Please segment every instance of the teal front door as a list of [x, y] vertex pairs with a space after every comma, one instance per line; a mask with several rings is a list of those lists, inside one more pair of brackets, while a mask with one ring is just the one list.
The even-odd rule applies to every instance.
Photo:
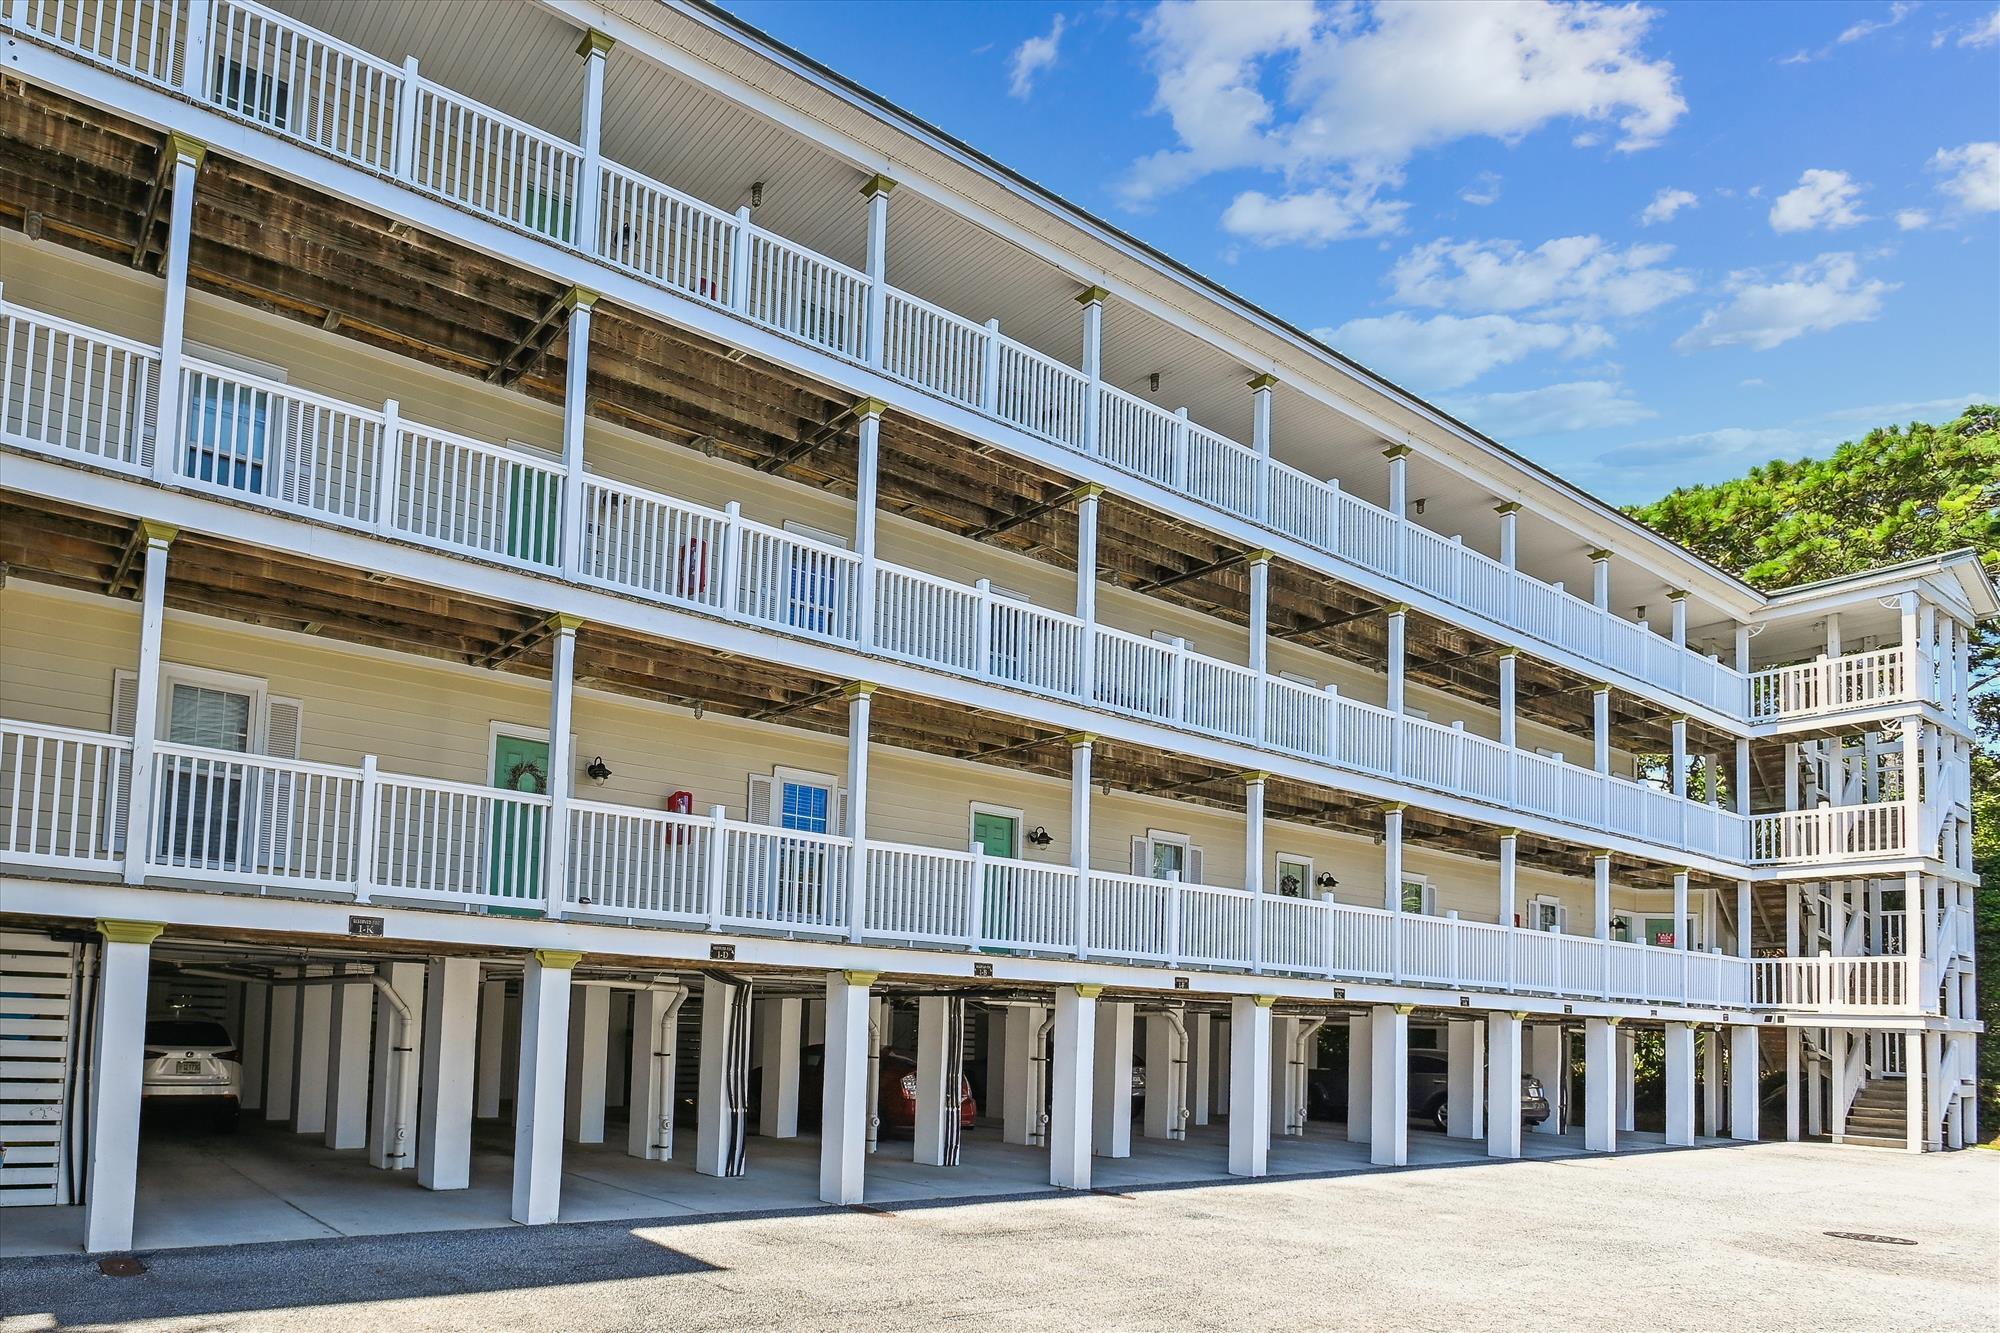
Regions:
[[1670, 917], [1646, 917], [1643, 924], [1644, 928], [1641, 940], [1646, 945], [1665, 948], [1676, 947], [1674, 920]]
[[[496, 802], [491, 821], [487, 889], [489, 897], [504, 902], [511, 899], [540, 902], [543, 855], [543, 808], [512, 802]], [[503, 734], [495, 738], [492, 785], [503, 790], [544, 794], [548, 791], [548, 742]], [[541, 916], [540, 906], [493, 906], [489, 910], [499, 915]]]
[[[1008, 875], [1004, 867], [988, 866], [982, 895], [983, 905], [981, 933], [986, 938], [1012, 938], [1011, 906], [1007, 900]], [[973, 814], [972, 843], [991, 857], [1012, 859], [1018, 844], [1019, 822], [1017, 817], [981, 811]], [[987, 952], [1005, 952], [998, 948]]]

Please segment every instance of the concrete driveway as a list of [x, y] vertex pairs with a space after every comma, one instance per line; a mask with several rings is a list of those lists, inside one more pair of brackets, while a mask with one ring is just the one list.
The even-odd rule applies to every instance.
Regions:
[[[738, 1218], [461, 1231], [443, 1235], [357, 1238], [145, 1253], [146, 1274], [108, 1278], [82, 1257], [0, 1262], [0, 1330], [90, 1327], [317, 1329], [756, 1327], [1251, 1328], [1368, 1327], [1564, 1330], [1617, 1323], [1650, 1328], [1994, 1328], [2000, 1300], [2000, 1155], [1980, 1150], [1915, 1158], [1887, 1151], [1770, 1145], [1597, 1159], [1551, 1160], [1024, 1199], [899, 1205], [891, 1212], [811, 1209]], [[1828, 1236], [1830, 1231], [1900, 1237], [1914, 1246]]]

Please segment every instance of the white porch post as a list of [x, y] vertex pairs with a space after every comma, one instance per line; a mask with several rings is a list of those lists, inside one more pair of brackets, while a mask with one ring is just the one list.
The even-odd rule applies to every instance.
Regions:
[[468, 1187], [476, 1078], [475, 1037], [481, 993], [479, 961], [472, 958], [449, 957], [430, 960], [424, 988], [421, 1086], [416, 1160], [418, 1184], [431, 1190], [454, 1190]]
[[1617, 1086], [1619, 1067], [1618, 1019], [1589, 1017], [1584, 1022], [1585, 1080], [1584, 1130], [1586, 1150], [1596, 1152], [1616, 1151], [1619, 1122]]
[[1110, 294], [1102, 286], [1092, 286], [1079, 293], [1075, 299], [1082, 308], [1082, 330], [1081, 373], [1086, 382], [1083, 429], [1083, 452], [1089, 456], [1100, 452], [1101, 409], [1100, 394], [1103, 304]]
[[1091, 484], [1077, 490], [1077, 540], [1075, 614], [1081, 625], [1078, 645], [1077, 696], [1087, 702], [1095, 697], [1095, 684], [1098, 522], [1103, 486]]
[[[1386, 710], [1400, 717], [1405, 707], [1406, 646], [1408, 605], [1393, 602], [1387, 608], [1387, 683]], [[1400, 755], [1400, 744], [1391, 746], [1396, 755]], [[1400, 736], [1399, 728], [1392, 736]]]
[[1698, 1077], [1701, 1113], [1699, 1123], [1699, 1132], [1709, 1137], [1720, 1137], [1724, 1102], [1723, 1048], [1725, 1028], [1711, 1025], [1705, 1032], [1697, 1030], [1698, 1058]]
[[169, 525], [141, 519], [140, 530], [146, 541], [143, 572], [139, 651], [135, 687], [133, 734], [125, 818], [123, 879], [128, 884], [142, 884], [150, 850], [152, 805], [154, 801], [164, 609], [169, 547], [179, 530]]
[[412, 961], [386, 964], [379, 971], [394, 999], [378, 985], [372, 991], [375, 1013], [372, 1080], [369, 1091], [367, 1138], [371, 1165], [383, 1170], [407, 1170], [417, 1165], [423, 1024], [425, 1001], [426, 964]]
[[1403, 1166], [1408, 1162], [1408, 1070], [1407, 1051], [1408, 1015], [1415, 1006], [1377, 1004], [1371, 1010], [1371, 1115], [1370, 1158], [1372, 1165]]
[[1499, 519], [1498, 547], [1499, 551], [1499, 563], [1511, 570], [1518, 568], [1518, 527], [1519, 515], [1523, 507], [1520, 503], [1511, 501], [1496, 505], [1494, 511]]
[[1804, 1031], [1796, 1027], [1787, 1027], [1785, 1034], [1785, 1134], [1787, 1141], [1798, 1141], [1801, 1136], [1802, 1081], [1804, 1076], [1803, 1043]]
[[1271, 564], [1275, 554], [1267, 550], [1252, 551], [1249, 556], [1250, 586], [1247, 665], [1256, 678], [1253, 684], [1253, 736], [1260, 739], [1266, 735], [1268, 698], [1265, 677], [1268, 673], [1269, 627], [1269, 595]]
[[[1388, 462], [1388, 510], [1399, 520], [1407, 519], [1408, 483], [1408, 460], [1412, 450], [1408, 444], [1391, 446], [1383, 451], [1383, 456]], [[1398, 539], [1398, 569], [1400, 573], [1402, 542]]]
[[[745, 1126], [741, 1112], [748, 1075], [749, 1008], [752, 999], [747, 986], [710, 976], [703, 978], [697, 1095], [695, 1170], [699, 1173], [723, 1178], [743, 1175]], [[836, 1038], [830, 1023], [827, 1036], [830, 1059]], [[865, 1030], [865, 1004], [862, 1021]]]
[[1390, 924], [1390, 956], [1392, 981], [1400, 982], [1402, 978], [1403, 846], [1402, 842], [1404, 807], [1400, 802], [1384, 805], [1383, 857], [1384, 861], [1384, 908], [1393, 914]]
[[599, 254], [599, 208], [601, 196], [601, 142], [606, 58], [615, 41], [598, 29], [590, 28], [577, 46], [577, 55], [585, 60], [585, 79], [579, 140], [580, 157], [574, 243], [588, 254]]
[[1674, 873], [1673, 884], [1674, 948], [1686, 952], [1689, 948], [1689, 871], [1681, 870]]
[[863, 933], [868, 861], [867, 848], [870, 720], [871, 698], [877, 687], [869, 682], [850, 682], [843, 691], [848, 701], [848, 760], [847, 773], [849, 838], [845, 912], [848, 940], [859, 943]]
[[[1498, 852], [1498, 888], [1499, 892], [1498, 923], [1511, 929], [1519, 927], [1517, 894], [1518, 890], [1518, 849], [1519, 829], [1505, 829], [1500, 832]], [[1513, 953], [1510, 940], [1509, 954], [1510, 984]]]
[[1487, 1156], [1501, 1159], [1517, 1159], [1522, 1153], [1522, 1120], [1520, 1107], [1523, 1057], [1522, 1040], [1524, 1013], [1494, 1010], [1487, 1013], [1487, 1046], [1486, 1121]]
[[515, 1102], [514, 1168], [510, 1216], [520, 1224], [554, 1223], [559, 1211], [562, 1167], [564, 1086], [572, 974], [582, 955], [576, 951], [534, 950], [525, 962], [522, 984], [518, 1087]]
[[[1478, 1139], [1486, 1136], [1486, 1102], [1483, 1085], [1487, 1026], [1474, 1018], [1447, 1022], [1447, 1134], [1452, 1137]], [[1519, 1118], [1517, 1106], [1515, 1120]]]
[[1753, 929], [1752, 908], [1753, 883], [1748, 879], [1739, 879], [1736, 885], [1736, 935], [1737, 957], [1749, 960], [1752, 956]]
[[1671, 611], [1671, 633], [1672, 641], [1677, 648], [1685, 648], [1687, 643], [1687, 590], [1670, 590], [1667, 595], [1670, 603]]
[[[1921, 1153], [1925, 1150], [1928, 1138], [1927, 1120], [1927, 1085], [1937, 1077], [1936, 1065], [1927, 1061], [1925, 1034], [1917, 1029], [1904, 1032], [1904, 1056], [1906, 1143], [1907, 1152]], [[1906, 933], [1912, 928], [1906, 917]]]
[[[1729, 1137], [1736, 1141], [1755, 1142], [1760, 1138], [1760, 1045], [1758, 1028], [1749, 1024], [1736, 1024], [1717, 1031], [1727, 1031], [1729, 1043], [1729, 1108], [1728, 1123]], [[1787, 1040], [1796, 1035], [1796, 1030], [1787, 1029]]]
[[561, 505], [559, 558], [563, 572], [572, 579], [579, 576], [583, 567], [585, 456], [585, 438], [587, 426], [591, 320], [597, 293], [581, 287], [572, 287], [563, 300], [570, 312], [565, 347], [565, 373], [563, 406], [563, 446], [564, 476]]
[[550, 715], [548, 745], [548, 827], [543, 835], [544, 863], [544, 915], [551, 920], [561, 918], [569, 891], [567, 864], [569, 839], [568, 816], [575, 767], [572, 733], [572, 715], [576, 637], [583, 620], [573, 615], [559, 614], [551, 617], [553, 666], [550, 689]]
[[261, 1109], [271, 987], [264, 982], [246, 982], [243, 988], [243, 1010], [241, 1042], [243, 1056], [240, 1107], [245, 1112]]
[[1144, 1017], [1143, 1038], [1147, 1076], [1147, 1091], [1142, 1126], [1143, 1137], [1164, 1141], [1174, 1138], [1181, 1129], [1179, 1114], [1185, 1102], [1185, 1091], [1178, 1082], [1185, 1076], [1186, 1067], [1177, 1057], [1175, 1030], [1164, 1015], [1157, 1012]]
[[1194, 1012], [1187, 1015], [1188, 1045], [1188, 1098], [1191, 1124], [1204, 1127], [1210, 1123], [1215, 1034], [1213, 1016], [1206, 1012]]
[[[857, 460], [854, 549], [858, 562], [854, 636], [863, 647], [876, 643], [877, 553], [880, 427], [887, 404], [872, 398], [858, 403]], [[979, 670], [984, 671], [988, 664], [982, 662]]]
[[502, 979], [487, 979], [480, 986], [473, 1114], [477, 1118], [497, 1118], [500, 1113], [504, 1080], [504, 1042], [507, 1002], [507, 982]]
[[1134, 1059], [1134, 1005], [1128, 1001], [1096, 1001], [1093, 1043], [1095, 1091], [1092, 1100], [1092, 1153], [1109, 1158], [1129, 1158], [1131, 1151], [1132, 1103], [1131, 1088]]
[[823, 1067], [822, 1135], [819, 1192], [822, 1203], [849, 1204], [862, 1202], [868, 1138], [868, 1093], [873, 1066], [869, 1050], [869, 990], [879, 974], [855, 971], [829, 973], [826, 984], [827, 1012]]
[[1498, 655], [1499, 680], [1498, 684], [1499, 740], [1501, 745], [1510, 749], [1517, 747], [1517, 678], [1519, 649], [1505, 648]]
[[652, 988], [635, 993], [634, 1003], [627, 1147], [627, 1155], [645, 1160], [670, 1160], [673, 1155], [673, 1135], [676, 1100], [674, 1082], [679, 1030], [679, 1015], [687, 993], [685, 986], [668, 989]]
[[1612, 553], [1609, 549], [1600, 548], [1589, 551], [1589, 558], [1592, 564], [1592, 604], [1602, 610], [1608, 611], [1610, 603], [1609, 563]]
[[[183, 16], [183, 54], [177, 85], [182, 93], [197, 103], [205, 101], [208, 95], [208, 74], [214, 62], [211, 56], [214, 0], [188, 0]], [[13, 0], [0, 0], [0, 17], [10, 16], [14, 8]]]
[[1076, 877], [1072, 926], [1075, 956], [1080, 959], [1087, 955], [1091, 864], [1091, 773], [1094, 737], [1091, 733], [1075, 733], [1067, 738], [1071, 752], [1071, 867]]
[[180, 471], [184, 434], [182, 426], [182, 379], [188, 275], [194, 200], [198, 173], [207, 153], [207, 145], [177, 132], [170, 132], [165, 150], [174, 160], [170, 216], [164, 266], [165, 292], [152, 465], [153, 479], [171, 485]]
[[267, 1020], [268, 1042], [264, 1119], [268, 1122], [283, 1122], [291, 1119], [296, 1071], [296, 1052], [298, 1037], [298, 1009], [302, 988], [291, 984], [272, 984]]
[[1635, 1035], [1632, 1030], [1621, 1027], [1618, 1033], [1618, 1123], [1621, 1132], [1633, 1132], [1636, 1128], [1636, 1062]]
[[803, 1036], [804, 1000], [798, 997], [779, 997], [762, 1001], [762, 1048], [760, 1052], [761, 1078], [758, 1135], [776, 1138], [795, 1138], [799, 1132], [800, 1073]]
[[[1091, 1181], [1095, 1112], [1093, 1093], [1094, 1051], [1097, 1022], [1096, 1008], [1102, 987], [1094, 985], [1058, 987], [1055, 997], [1049, 1135], [1051, 1184], [1058, 1188], [1089, 1189]], [[1129, 1074], [1122, 1098], [1129, 1110]]]
[[1371, 1139], [1372, 1120], [1373, 1026], [1371, 1014], [1365, 1012], [1348, 1016], [1347, 1022], [1348, 1042], [1348, 1091], [1346, 1112], [1345, 1137], [1348, 1142], [1365, 1143]]
[[867, 202], [866, 267], [869, 284], [866, 300], [866, 321], [864, 359], [871, 367], [883, 364], [886, 315], [886, 246], [889, 200], [897, 182], [882, 174], [877, 174], [863, 184], [859, 192]]
[[578, 986], [572, 992], [564, 1121], [565, 1138], [578, 1143], [603, 1143], [605, 1135], [606, 1084], [609, 1056], [611, 992], [604, 986]]
[[[953, 1001], [949, 996], [924, 996], [917, 999], [916, 1084], [912, 1158], [915, 1163], [934, 1166], [957, 1166], [951, 1130], [956, 1127], [960, 1110], [959, 1087], [947, 1086], [952, 1042], [958, 1035], [951, 1020]], [[765, 1030], [768, 1036], [777, 1015], [767, 1014]], [[771, 1069], [771, 1053], [767, 1044], [765, 1070]], [[794, 1031], [791, 1044], [796, 1051], [798, 1033]], [[767, 1090], [764, 1105], [771, 1101]]]
[[1692, 1146], [1695, 1136], [1695, 1035], [1692, 1023], [1670, 1022], [1665, 1025], [1666, 1105], [1665, 1110], [1665, 1139], [1669, 1146]]
[[367, 1144], [371, 1025], [374, 993], [369, 979], [358, 974], [330, 985], [329, 1065], [325, 1092], [324, 1143], [329, 1149], [360, 1149]]
[[1735, 812], [1746, 819], [1750, 816], [1751, 752], [1749, 738], [1739, 737], [1735, 741], [1734, 774], [1731, 791]]
[[94, 1087], [89, 1106], [84, 1230], [86, 1251], [91, 1254], [131, 1249], [137, 1179], [143, 1055], [151, 945], [163, 931], [161, 924], [101, 919], [95, 924], [104, 941], [99, 965], [96, 1030], [93, 1050]]
[[1264, 954], [1263, 931], [1264, 924], [1263, 895], [1265, 891], [1265, 808], [1268, 773], [1255, 771], [1242, 774], [1245, 797], [1245, 856], [1244, 887], [1253, 896], [1249, 923], [1251, 966], [1252, 973], [1261, 973]]
[[1247, 383], [1253, 397], [1253, 451], [1256, 455], [1257, 481], [1255, 495], [1255, 513], [1260, 518], [1267, 518], [1270, 513], [1273, 390], [1278, 381], [1276, 375], [1260, 374]]
[[1043, 1109], [1035, 1097], [1036, 1089], [1033, 1067], [1040, 1054], [1038, 1049], [1039, 1035], [1046, 1011], [1042, 1005], [1025, 1004], [1009, 1006], [1006, 1011], [1001, 1105], [1003, 1142], [1025, 1146], [1033, 1142], [1038, 1133]]
[[1560, 1135], [1571, 1112], [1570, 1099], [1569, 1035], [1559, 1023], [1543, 1023], [1531, 1027], [1529, 1039], [1530, 1070], [1542, 1084], [1552, 1112], [1546, 1119], [1531, 1127], [1531, 1132], [1546, 1135]]
[[1607, 940], [1611, 938], [1612, 917], [1611, 898], [1611, 851], [1599, 850], [1592, 855], [1594, 935], [1596, 939]]
[[1261, 1177], [1268, 1173], [1271, 1103], [1271, 1009], [1275, 996], [1238, 996], [1231, 999], [1230, 1038], [1231, 1071], [1229, 1088], [1228, 1169], [1232, 1176]]
[[1599, 774], [1608, 774], [1610, 770], [1612, 731], [1610, 716], [1610, 701], [1611, 687], [1607, 684], [1599, 684], [1593, 687], [1593, 770]]
[[1675, 715], [1671, 721], [1671, 790], [1675, 796], [1685, 799], [1687, 795], [1688, 775], [1687, 727], [1688, 719], [1685, 715]]

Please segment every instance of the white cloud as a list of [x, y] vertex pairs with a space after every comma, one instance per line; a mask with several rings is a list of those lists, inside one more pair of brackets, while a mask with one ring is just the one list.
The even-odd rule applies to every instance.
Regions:
[[1694, 282], [1686, 272], [1662, 267], [1672, 253], [1672, 246], [1635, 244], [1622, 249], [1593, 234], [1552, 239], [1530, 250], [1511, 240], [1457, 242], [1445, 238], [1416, 247], [1397, 261], [1388, 277], [1403, 304], [1485, 311], [1538, 311], [1557, 318], [1590, 315], [1628, 317], [1642, 314], [1693, 290]]
[[1865, 19], [1856, 22], [1840, 32], [1834, 40], [1817, 49], [1803, 49], [1781, 59], [1780, 64], [1802, 64], [1826, 58], [1840, 45], [1850, 44], [1876, 33], [1896, 26], [1919, 6], [1915, 0], [1894, 0], [1886, 16], [1880, 19]]
[[1196, 0], [1161, 5], [1146, 18], [1139, 38], [1156, 79], [1154, 109], [1170, 118], [1178, 143], [1135, 162], [1120, 188], [1128, 205], [1141, 206], [1211, 173], [1239, 168], [1282, 175], [1288, 194], [1308, 193], [1333, 183], [1342, 193], [1392, 174], [1418, 152], [1475, 135], [1511, 142], [1559, 119], [1615, 126], [1622, 150], [1657, 144], [1685, 110], [1671, 63], [1648, 58], [1642, 48], [1656, 13], [1637, 4], [1539, 3], [1509, 0], [1473, 5], [1382, 0], [1367, 5], [1288, 0], [1257, 4]]
[[1496, 172], [1482, 171], [1461, 190], [1459, 197], [1465, 202], [1482, 207], [1491, 205], [1500, 199], [1502, 178]]
[[1919, 209], [1903, 209], [1896, 212], [1895, 219], [1898, 229], [1906, 231], [1921, 229], [1929, 224], [1930, 216], [1926, 211]]
[[1699, 322], [1673, 344], [1680, 351], [1743, 346], [1765, 351], [1805, 334], [1877, 318], [1884, 297], [1901, 285], [1862, 279], [1855, 257], [1848, 253], [1829, 253], [1790, 268], [1772, 281], [1756, 270], [1733, 273], [1726, 284], [1731, 300], [1704, 313]]
[[1391, 379], [1425, 392], [1459, 387], [1500, 366], [1515, 363], [1535, 353], [1557, 352], [1569, 357], [1591, 354], [1609, 345], [1609, 335], [1596, 326], [1520, 320], [1496, 313], [1465, 318], [1441, 313], [1424, 319], [1400, 311], [1386, 316], [1355, 319], [1337, 328], [1314, 331], [1317, 337]]
[[1264, 246], [1298, 242], [1314, 246], [1352, 237], [1385, 235], [1400, 230], [1407, 203], [1379, 198], [1375, 186], [1368, 184], [1351, 184], [1342, 188], [1325, 188], [1273, 198], [1258, 190], [1240, 193], [1226, 209], [1220, 222], [1226, 231]]
[[1662, 188], [1639, 216], [1641, 224], [1649, 226], [1670, 221], [1679, 211], [1698, 206], [1697, 196], [1690, 191], [1674, 188]]
[[2000, 211], [2000, 142], [1974, 142], [1952, 150], [1939, 149], [1929, 161], [1930, 169], [1945, 176], [1938, 187], [1962, 211], [1971, 213]]
[[1067, 25], [1067, 17], [1059, 12], [1054, 18], [1050, 30], [1044, 35], [1031, 37], [1023, 41], [1014, 51], [1010, 59], [1010, 93], [1014, 98], [1025, 99], [1031, 95], [1037, 77], [1057, 62], [1061, 40]]
[[1955, 37], [1955, 45], [1962, 47], [1977, 48], [2000, 44], [2000, 6], [1993, 11], [1959, 30], [1941, 29], [1935, 33], [1931, 44], [1934, 49], [1941, 47]]
[[1779, 458], [1803, 458], [1812, 448], [1812, 436], [1793, 427], [1757, 428], [1727, 427], [1630, 443], [1605, 452], [1596, 458], [1597, 465], [1620, 471], [1640, 470], [1684, 475], [1691, 466], [1698, 465], [1709, 475], [1727, 475], [1723, 463], [1746, 467]]
[[1855, 208], [1862, 187], [1844, 172], [1822, 169], [1808, 169], [1801, 176], [1799, 185], [1778, 198], [1769, 212], [1769, 223], [1776, 232], [1785, 233], [1822, 228], [1831, 230], [1855, 225], [1867, 219]]
[[1493, 437], [1505, 440], [1625, 426], [1654, 417], [1656, 413], [1631, 397], [1623, 385], [1610, 381], [1590, 380], [1550, 385], [1526, 391], [1489, 393], [1460, 399], [1445, 404], [1453, 413]]
[[1757, 388], [1766, 387], [1766, 381], [1758, 377], [1752, 377], [1739, 381], [1739, 388]]

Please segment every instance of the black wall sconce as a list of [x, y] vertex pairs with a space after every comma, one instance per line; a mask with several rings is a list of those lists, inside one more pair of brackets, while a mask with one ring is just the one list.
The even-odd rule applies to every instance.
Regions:
[[601, 785], [614, 775], [601, 756], [597, 756], [588, 764], [585, 770], [585, 775], [595, 783]]
[[1038, 825], [1025, 835], [1026, 840], [1029, 844], [1038, 848], [1045, 848], [1053, 842], [1052, 836], [1044, 826]]
[[1322, 871], [1316, 875], [1314, 883], [1317, 888], [1330, 891], [1338, 887], [1338, 880], [1329, 872]]

